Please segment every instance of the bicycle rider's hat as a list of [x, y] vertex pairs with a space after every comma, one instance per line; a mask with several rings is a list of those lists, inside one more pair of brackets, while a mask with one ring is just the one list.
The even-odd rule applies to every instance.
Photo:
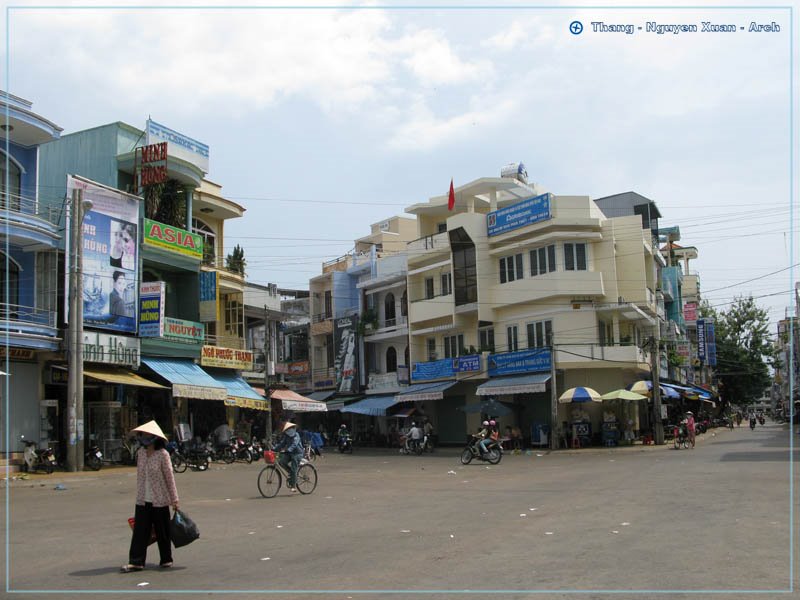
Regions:
[[132, 432], [147, 434], [159, 437], [166, 441], [167, 438], [155, 420], [152, 420], [148, 422], [133, 429]]
[[292, 427], [296, 427], [296, 424], [287, 421], [284, 425], [282, 429], [282, 432], [284, 432], [288, 429]]

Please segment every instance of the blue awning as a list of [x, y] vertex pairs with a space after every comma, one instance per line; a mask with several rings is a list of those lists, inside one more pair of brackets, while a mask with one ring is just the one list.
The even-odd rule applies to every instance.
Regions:
[[213, 378], [201, 368], [193, 363], [191, 359], [176, 359], [144, 357], [140, 360], [157, 374], [171, 383], [173, 396], [209, 400], [224, 400], [228, 397], [227, 388]]
[[689, 399], [697, 399], [710, 400], [711, 396], [709, 392], [695, 386], [688, 387], [675, 384], [663, 383], [662, 381], [661, 386], [665, 388], [674, 390], [687, 397], [692, 397]]
[[481, 396], [492, 395], [508, 395], [528, 393], [541, 393], [546, 391], [546, 384], [551, 378], [550, 373], [540, 373], [527, 375], [502, 377], [493, 378], [477, 387], [476, 393]]
[[241, 377], [232, 372], [214, 371], [216, 372], [207, 372], [214, 380], [223, 385], [226, 389], [229, 397], [250, 399], [255, 400], [264, 401], [264, 397], [253, 388]]
[[692, 386], [692, 388], [698, 396], [702, 399], [707, 400], [711, 400], [714, 396], [713, 392], [697, 386]]
[[397, 394], [396, 398], [397, 402], [427, 401], [428, 400], [442, 400], [445, 391], [457, 383], [454, 381], [446, 381], [446, 382], [414, 384]]
[[324, 391], [319, 391], [311, 393], [306, 395], [306, 397], [312, 400], [318, 401], [322, 401], [322, 402], [326, 401], [330, 398], [336, 394], [335, 390], [326, 390]]
[[341, 413], [353, 413], [374, 416], [384, 416], [387, 414], [385, 410], [396, 403], [395, 396], [371, 396], [341, 408]]

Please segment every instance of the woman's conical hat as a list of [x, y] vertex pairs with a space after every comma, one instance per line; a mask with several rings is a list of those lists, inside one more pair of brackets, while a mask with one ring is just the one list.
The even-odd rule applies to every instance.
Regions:
[[167, 438], [155, 420], [152, 420], [148, 422], [137, 427], [132, 430], [134, 432], [149, 434], [154, 436], [159, 437], [166, 441]]

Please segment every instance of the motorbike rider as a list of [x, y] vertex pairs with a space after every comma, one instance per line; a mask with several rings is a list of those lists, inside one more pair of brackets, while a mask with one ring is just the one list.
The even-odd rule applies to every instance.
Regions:
[[433, 443], [431, 439], [433, 432], [433, 427], [428, 418], [425, 417], [423, 425], [423, 447], [426, 447], [430, 440], [431, 448], [433, 447]]
[[481, 444], [486, 438], [489, 434], [490, 431], [489, 426], [489, 420], [482, 421], [482, 428], [476, 433], [472, 435], [473, 441], [473, 445], [477, 446], [482, 457], [485, 451], [485, 450]]
[[348, 430], [346, 424], [342, 423], [340, 427], [337, 434], [338, 442], [339, 447], [348, 443], [350, 439], [350, 435]]
[[406, 439], [407, 448], [409, 451], [415, 446], [420, 444], [422, 439], [422, 431], [415, 422], [412, 422], [408, 435]]
[[296, 482], [298, 469], [304, 452], [304, 448], [302, 440], [297, 431], [297, 425], [288, 421], [283, 425], [282, 434], [276, 445], [273, 447], [273, 451], [280, 452], [279, 459], [280, 464], [289, 471], [289, 475], [287, 483], [289, 491], [293, 492], [296, 491]]

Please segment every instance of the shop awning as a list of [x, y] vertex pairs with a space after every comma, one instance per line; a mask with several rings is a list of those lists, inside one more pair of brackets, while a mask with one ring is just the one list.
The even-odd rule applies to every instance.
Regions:
[[546, 384], [552, 376], [548, 373], [535, 374], [516, 376], [512, 376], [493, 378], [477, 387], [476, 393], [481, 396], [492, 395], [508, 395], [530, 393], [541, 393], [546, 391]]
[[369, 396], [352, 404], [347, 405], [341, 409], [341, 413], [353, 413], [374, 416], [385, 416], [388, 408], [396, 403], [395, 396]]
[[406, 402], [419, 401], [438, 400], [442, 400], [445, 391], [457, 383], [454, 381], [445, 381], [447, 382], [413, 384], [400, 393], [396, 395], [397, 402]]
[[175, 359], [143, 357], [141, 362], [172, 384], [172, 396], [195, 399], [212, 400], [226, 400], [228, 396], [226, 387], [216, 381], [207, 373], [189, 359]]
[[241, 377], [232, 372], [221, 371], [207, 372], [213, 379], [224, 386], [227, 391], [227, 398], [224, 400], [227, 405], [266, 411], [270, 410], [269, 402], [255, 389], [252, 387]]
[[83, 374], [87, 377], [108, 383], [144, 387], [166, 389], [166, 386], [153, 382], [127, 370], [119, 369], [108, 369], [110, 370], [87, 368], [84, 367]]
[[270, 398], [281, 401], [283, 409], [287, 411], [298, 412], [326, 412], [328, 409], [324, 402], [315, 401], [309, 398], [302, 396], [291, 390], [285, 389], [280, 389], [271, 391]]
[[324, 402], [331, 398], [336, 394], [335, 390], [327, 390], [323, 391], [319, 391], [308, 394], [307, 398], [316, 401], [320, 401]]
[[416, 409], [413, 407], [407, 407], [389, 416], [392, 418], [406, 418], [410, 416], [416, 412]]

